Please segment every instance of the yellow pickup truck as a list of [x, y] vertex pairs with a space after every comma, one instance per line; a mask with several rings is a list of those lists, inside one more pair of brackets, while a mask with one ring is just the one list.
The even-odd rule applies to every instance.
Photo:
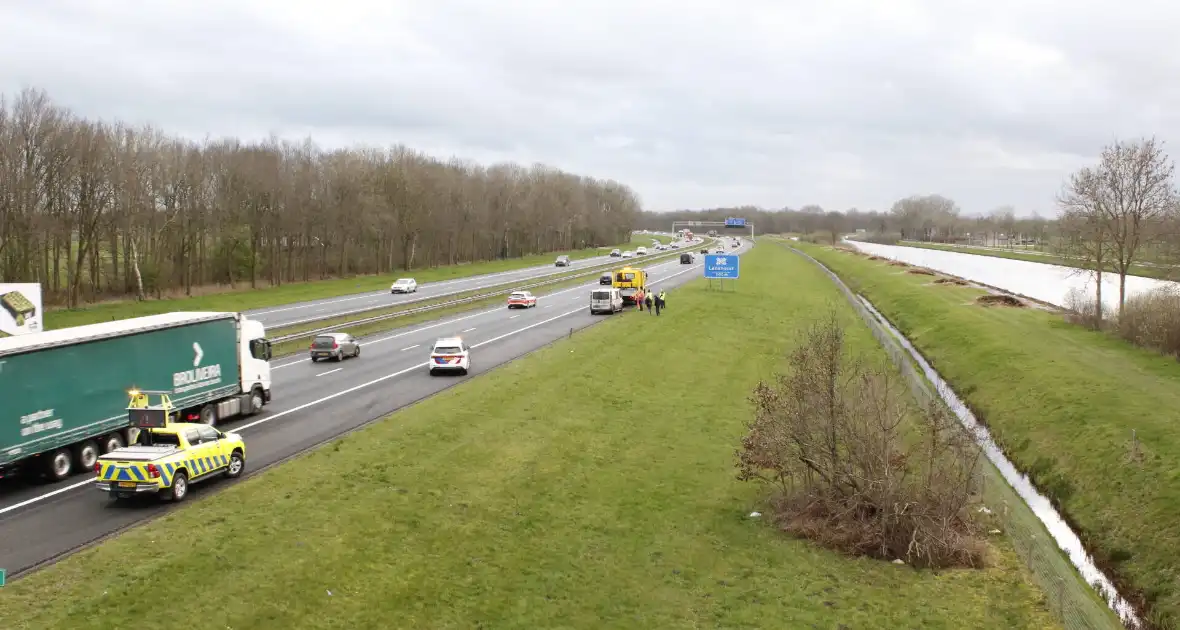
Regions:
[[120, 448], [98, 458], [95, 467], [97, 489], [108, 493], [112, 499], [121, 499], [147, 493], [167, 497], [176, 502], [182, 501], [187, 495], [190, 484], [221, 476], [235, 478], [241, 475], [245, 465], [246, 447], [241, 437], [233, 433], [224, 433], [208, 425], [192, 423], [168, 423], [164, 426], [141, 428], [134, 444]]

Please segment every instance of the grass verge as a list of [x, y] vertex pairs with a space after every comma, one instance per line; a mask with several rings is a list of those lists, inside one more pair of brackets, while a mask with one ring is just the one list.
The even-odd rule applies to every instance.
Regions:
[[1180, 423], [1180, 363], [1106, 335], [1068, 324], [1059, 315], [1033, 308], [981, 307], [974, 302], [984, 291], [949, 284], [935, 285], [929, 276], [913, 275], [880, 261], [803, 243], [796, 246], [819, 259], [875, 304], [922, 352], [974, 410], [1016, 466], [1028, 473], [1041, 491], [1051, 497], [1104, 569], [1111, 573], [1123, 590], [1151, 608], [1156, 623], [1174, 623], [1180, 614], [1180, 595], [1175, 576], [1175, 558], [1180, 556], [1180, 534], [1175, 527], [1180, 508], [1180, 436], [1174, 428]]
[[[1081, 267], [1079, 262], [1057, 255], [1046, 253], [1023, 252], [1018, 250], [991, 249], [935, 243], [926, 243], [910, 241], [901, 241], [896, 245], [906, 247], [928, 249], [1033, 262], [1077, 268]], [[1129, 275], [1168, 280], [1175, 280], [1180, 273], [1177, 268], [1157, 265], [1132, 264], [1130, 268]], [[1117, 273], [1112, 265], [1107, 271], [1111, 273]]]
[[604, 255], [614, 248], [628, 248], [640, 245], [649, 246], [654, 237], [666, 242], [671, 238], [636, 234], [630, 242], [622, 245], [534, 255], [520, 258], [470, 263], [404, 272], [295, 283], [251, 290], [246, 284], [234, 289], [222, 287], [219, 291], [200, 296], [142, 301], [127, 300], [100, 303], [75, 309], [48, 309], [45, 315], [45, 329], [55, 329], [175, 311], [241, 311], [370, 291], [385, 290], [397, 277], [413, 277], [420, 283], [437, 282], [478, 275], [503, 272], [552, 263], [558, 255], [565, 254], [576, 260]]
[[[1055, 628], [1007, 544], [997, 541], [997, 566], [986, 570], [919, 571], [883, 562], [847, 558], [786, 537], [748, 514], [765, 500], [763, 489], [736, 481], [733, 451], [744, 431], [748, 395], [757, 380], [780, 368], [801, 329], [835, 304], [849, 324], [849, 341], [859, 350], [881, 352], [824, 275], [809, 263], [777, 247], [763, 246], [744, 256], [741, 290], [721, 295], [699, 280], [676, 290], [664, 316], [621, 315], [487, 375], [482, 375], [323, 448], [192, 504], [8, 586], [0, 595], [0, 616], [6, 628], [107, 628], [185, 620], [196, 628], [552, 627], [605, 628], [659, 627]], [[191, 590], [212, 576], [237, 590], [211, 606]], [[623, 338], [634, 361], [620, 360], [613, 348]]]

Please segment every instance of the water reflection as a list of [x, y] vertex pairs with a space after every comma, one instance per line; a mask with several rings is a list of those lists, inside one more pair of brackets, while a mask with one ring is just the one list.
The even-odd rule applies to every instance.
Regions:
[[1040, 520], [1086, 581], [1096, 589], [1123, 621], [1131, 627], [1139, 627], [1140, 623], [1130, 604], [1118, 594], [1113, 584], [1096, 566], [1093, 560], [1086, 552], [1078, 536], [1066, 523], [1047, 498], [1040, 494], [1027, 476], [1020, 472], [1006, 457], [992, 439], [986, 427], [979, 423], [972, 413], [934, 369], [902, 334], [862, 296], [857, 296], [874, 316], [910, 354], [950, 408], [973, 435], [991, 461]]
[[[1079, 274], [1077, 269], [1049, 264], [947, 251], [852, 241], [844, 241], [867, 253], [931, 269], [988, 285], [1062, 307], [1066, 306], [1066, 296], [1073, 290], [1083, 291], [1088, 297], [1095, 294], [1095, 281], [1088, 272]], [[1136, 276], [1127, 276], [1127, 297], [1165, 286], [1177, 287], [1178, 283]], [[1103, 274], [1103, 302], [1107, 310], [1116, 309], [1118, 304], [1118, 277], [1114, 274]]]

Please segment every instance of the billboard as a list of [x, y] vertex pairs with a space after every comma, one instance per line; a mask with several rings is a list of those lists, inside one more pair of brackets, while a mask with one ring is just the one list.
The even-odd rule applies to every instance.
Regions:
[[37, 283], [0, 283], [0, 337], [23, 335], [42, 331], [44, 311], [42, 301], [41, 285]]

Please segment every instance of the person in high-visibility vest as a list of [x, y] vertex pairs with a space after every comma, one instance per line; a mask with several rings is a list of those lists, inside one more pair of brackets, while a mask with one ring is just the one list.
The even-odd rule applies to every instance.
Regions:
[[638, 289], [634, 295], [635, 302], [638, 307], [639, 311], [643, 310], [644, 293], [642, 289]]

